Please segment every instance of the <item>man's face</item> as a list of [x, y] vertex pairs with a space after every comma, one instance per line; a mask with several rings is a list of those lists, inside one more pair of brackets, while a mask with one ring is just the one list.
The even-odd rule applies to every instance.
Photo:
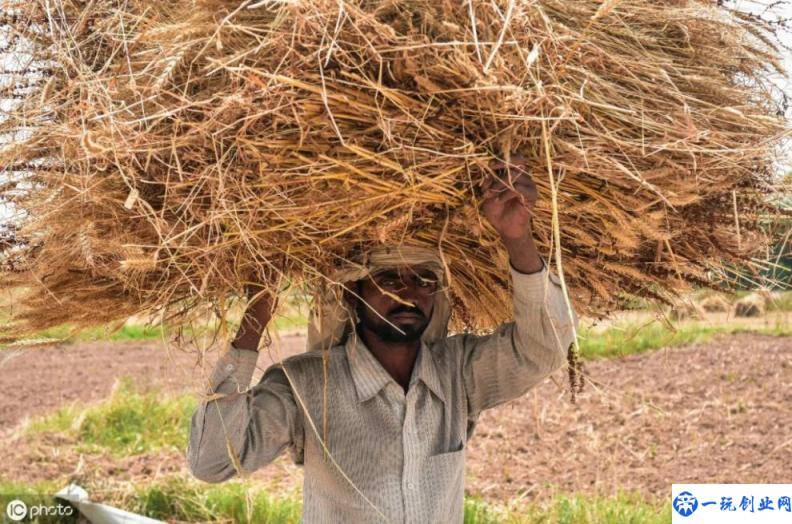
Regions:
[[[383, 342], [411, 342], [419, 340], [429, 323], [433, 310], [435, 295], [438, 289], [437, 277], [430, 269], [418, 267], [402, 267], [404, 268], [382, 270], [358, 282], [358, 293], [360, 297], [356, 304], [358, 316], [363, 327], [377, 335]], [[387, 294], [392, 294], [413, 305], [402, 304]]]

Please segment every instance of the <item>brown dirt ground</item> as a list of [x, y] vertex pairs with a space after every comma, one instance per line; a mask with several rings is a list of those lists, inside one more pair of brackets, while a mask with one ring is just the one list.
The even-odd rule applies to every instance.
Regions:
[[[0, 383], [3, 387], [0, 402], [0, 436], [25, 419], [46, 413], [72, 402], [95, 402], [107, 397], [120, 377], [130, 377], [140, 391], [160, 390], [164, 392], [183, 391], [198, 391], [202, 380], [206, 378], [218, 354], [217, 350], [201, 352], [193, 348], [178, 350], [168, 348], [166, 344], [156, 341], [126, 341], [118, 342], [95, 341], [24, 349], [0, 350]], [[277, 341], [282, 355], [289, 355], [303, 350], [305, 341], [301, 335], [287, 333]], [[273, 361], [269, 353], [263, 353], [258, 365], [264, 369]]]
[[489, 498], [509, 500], [520, 495], [536, 499], [557, 491], [611, 493], [618, 490], [634, 490], [657, 497], [667, 497], [672, 483], [792, 483], [789, 459], [792, 448], [792, 426], [790, 422], [792, 395], [792, 338], [742, 334], [717, 337], [710, 342], [590, 363], [587, 367], [591, 380], [575, 405], [570, 404], [564, 379], [557, 376], [560, 387], [548, 380], [523, 398], [483, 414], [477, 435], [470, 441], [468, 470], [470, 490]]
[[[744, 334], [716, 337], [712, 342], [587, 363], [590, 381], [576, 403], [570, 404], [564, 375], [560, 372], [524, 397], [483, 414], [469, 447], [467, 491], [490, 500], [542, 499], [560, 491], [609, 494], [619, 490], [638, 491], [649, 497], [667, 497], [672, 482], [792, 482], [789, 458], [792, 447], [792, 426], [789, 422], [792, 393], [792, 338]], [[0, 444], [0, 479], [26, 482], [57, 479], [93, 484], [109, 481], [133, 481], [185, 473], [182, 450], [167, 450], [156, 455], [119, 458], [79, 454], [65, 436], [50, 435], [32, 440], [14, 430], [28, 416], [44, 413], [72, 400], [94, 401], [107, 397], [117, 376], [131, 376], [142, 387], [192, 391], [208, 365], [196, 365], [195, 355], [164, 351], [160, 344], [147, 342], [93, 343], [29, 350], [12, 357], [0, 352], [0, 382], [4, 388], [0, 404], [0, 428], [7, 428]], [[301, 481], [301, 471], [283, 457], [254, 475], [278, 492], [292, 491]], [[305, 340], [295, 336], [281, 339], [284, 354], [300, 351]], [[261, 368], [270, 362], [265, 356]]]

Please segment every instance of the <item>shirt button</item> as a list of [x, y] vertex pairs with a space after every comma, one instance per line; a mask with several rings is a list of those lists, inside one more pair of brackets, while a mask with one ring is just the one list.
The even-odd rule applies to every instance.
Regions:
[[414, 483], [410, 482], [408, 482], [407, 486], [409, 490], [413, 490], [415, 487]]
[[229, 371], [233, 371], [234, 367], [234, 365], [229, 363], [225, 366], [225, 370], [231, 372]]

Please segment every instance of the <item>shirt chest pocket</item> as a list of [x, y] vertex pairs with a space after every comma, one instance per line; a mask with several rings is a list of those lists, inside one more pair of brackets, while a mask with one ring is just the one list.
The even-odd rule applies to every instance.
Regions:
[[464, 477], [465, 455], [466, 450], [463, 443], [459, 450], [432, 455], [428, 458], [425, 469], [426, 481], [427, 487], [437, 493], [448, 492], [451, 487], [458, 483], [462, 482]]
[[424, 492], [429, 498], [427, 502], [427, 508], [431, 508], [431, 515], [427, 515], [427, 522], [452, 522], [461, 521], [463, 503], [464, 483], [465, 457], [466, 448], [462, 448], [454, 451], [438, 454], [428, 457], [424, 473], [424, 484], [426, 488]]

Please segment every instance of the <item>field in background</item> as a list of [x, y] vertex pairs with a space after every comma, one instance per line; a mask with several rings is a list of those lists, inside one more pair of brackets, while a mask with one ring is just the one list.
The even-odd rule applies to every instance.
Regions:
[[[739, 319], [724, 313], [710, 314], [703, 320], [670, 322], [661, 315], [640, 310], [621, 313], [607, 322], [583, 321], [579, 341], [588, 379], [575, 405], [570, 403], [565, 375], [561, 371], [525, 397], [483, 414], [468, 451], [466, 523], [670, 523], [670, 508], [666, 499], [672, 482], [787, 482], [784, 457], [792, 440], [783, 425], [792, 377], [792, 321], [785, 305], [759, 318]], [[100, 329], [54, 347], [0, 350], [0, 379], [7, 387], [0, 408], [0, 493], [53, 493], [72, 481], [84, 486], [92, 498], [168, 521], [299, 522], [301, 471], [284, 457], [243, 481], [210, 486], [190, 479], [183, 457], [195, 394], [219, 347], [198, 363], [198, 353], [165, 351], [167, 333], [131, 323], [111, 337]], [[302, 351], [304, 317], [295, 313], [277, 325], [284, 329], [275, 341], [283, 356]], [[278, 359], [276, 354], [262, 354], [261, 368]]]
[[[116, 382], [109, 398], [93, 405], [69, 404], [48, 415], [34, 418], [17, 427], [6, 443], [18, 449], [14, 444], [27, 443], [35, 455], [54, 444], [61, 459], [77, 465], [77, 471], [61, 471], [59, 480], [41, 479], [25, 482], [0, 480], [0, 493], [29, 494], [55, 493], [67, 483], [75, 480], [90, 488], [91, 498], [154, 518], [190, 522], [225, 520], [233, 522], [299, 523], [301, 503], [298, 474], [288, 482], [275, 478], [260, 478], [244, 481], [235, 480], [221, 485], [208, 485], [192, 480], [179, 464], [181, 452], [186, 446], [189, 417], [196, 403], [194, 394], [167, 395], [160, 391], [138, 392], [129, 377]], [[669, 519], [668, 506], [649, 502], [640, 493], [619, 493], [612, 496], [589, 494], [559, 495], [535, 504], [486, 500], [479, 496], [468, 496], [465, 503], [465, 522], [482, 524], [536, 522], [602, 523], [609, 522], [661, 523]], [[138, 457], [141, 462], [168, 464], [150, 479], [151, 470], [143, 467], [133, 478], [118, 482], [110, 472], [129, 463], [129, 457]], [[79, 471], [80, 457], [87, 457], [102, 463], [98, 471]], [[27, 471], [30, 463], [18, 465]]]
[[[779, 336], [792, 335], [792, 291], [776, 292], [774, 299], [768, 301], [767, 311], [758, 317], [738, 317], [731, 311], [707, 313], [703, 319], [673, 320], [665, 309], [651, 309], [645, 304], [636, 304], [635, 309], [617, 312], [605, 320], [582, 319], [578, 341], [582, 355], [586, 358], [621, 355], [706, 340], [719, 333], [756, 332]], [[33, 337], [39, 341], [64, 342], [98, 341], [159, 340], [166, 342], [174, 336], [174, 331], [165, 327], [149, 324], [143, 317], [132, 317], [119, 329], [112, 331], [106, 326], [86, 330], [75, 335], [71, 334], [71, 326], [66, 325], [44, 331]], [[272, 323], [271, 330], [274, 334], [283, 333], [299, 334], [304, 333], [307, 325], [307, 311], [301, 303], [284, 301]], [[202, 347], [209, 347], [215, 343], [213, 328], [215, 322], [198, 328], [184, 330]], [[234, 331], [242, 315], [242, 309], [236, 306], [229, 315], [229, 330]], [[690, 297], [695, 302], [712, 294], [705, 291]], [[748, 292], [736, 292], [732, 301], [745, 296]]]

